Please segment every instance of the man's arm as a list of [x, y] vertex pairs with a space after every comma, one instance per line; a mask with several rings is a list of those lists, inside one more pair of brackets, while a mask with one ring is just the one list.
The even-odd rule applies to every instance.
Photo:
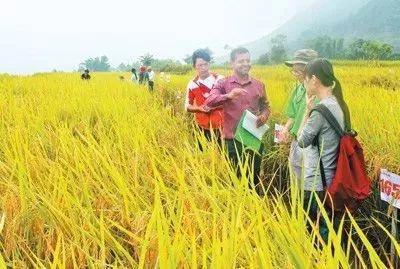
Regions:
[[219, 80], [217, 84], [211, 89], [210, 94], [205, 101], [205, 105], [208, 107], [212, 108], [220, 106], [225, 102], [228, 100], [228, 96], [226, 93], [225, 86], [225, 80], [221, 79], [223, 80]]
[[236, 88], [232, 89], [229, 93], [226, 92], [225, 83], [226, 80], [222, 80], [211, 90], [210, 95], [206, 100], [205, 103], [206, 108], [208, 107], [212, 109], [223, 105], [226, 101], [233, 100], [234, 100], [247, 93], [247, 90], [240, 88]]
[[262, 92], [261, 96], [259, 100], [260, 113], [257, 120], [257, 127], [259, 127], [267, 122], [268, 119], [270, 114], [270, 108], [269, 101], [267, 97], [265, 89], [265, 85], [263, 84], [262, 88]]

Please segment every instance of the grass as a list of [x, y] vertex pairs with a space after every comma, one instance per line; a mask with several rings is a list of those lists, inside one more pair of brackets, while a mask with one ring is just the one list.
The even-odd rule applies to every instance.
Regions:
[[[307, 232], [305, 215], [301, 208], [301, 198], [294, 187], [290, 193], [285, 188], [289, 184], [285, 162], [287, 149], [270, 145], [265, 158], [266, 183], [270, 183], [270, 196], [260, 197], [247, 187], [247, 178], [238, 179], [225, 158], [213, 144], [206, 144], [203, 153], [197, 149], [190, 117], [183, 110], [183, 94], [190, 74], [158, 77], [155, 94], [150, 94], [145, 87], [132, 85], [129, 81], [120, 82], [117, 73], [94, 73], [91, 82], [82, 82], [77, 74], [55, 73], [22, 77], [0, 75], [0, 203], [2, 215], [0, 222], [0, 264], [15, 267], [81, 268], [86, 266], [95, 267], [226, 268], [238, 267], [255, 268], [336, 268], [340, 267], [385, 268], [389, 265], [388, 256], [371, 242], [370, 231], [353, 218], [346, 221], [353, 236], [342, 249], [341, 230], [337, 233], [332, 230], [329, 242], [325, 245], [320, 239], [316, 227], [311, 233]], [[399, 115], [400, 98], [399, 93], [364, 83], [377, 76], [396, 81], [400, 75], [398, 66], [371, 67], [367, 65], [347, 64], [337, 68], [337, 76], [342, 82], [351, 109], [353, 122], [365, 149], [370, 172], [375, 181], [378, 169], [384, 167], [399, 173], [400, 131]], [[255, 67], [252, 74], [266, 83], [275, 121], [285, 120], [281, 114], [293, 82], [288, 71], [283, 67]], [[384, 224], [374, 222], [372, 212], [369, 221], [389, 241], [396, 241], [386, 234]], [[276, 182], [280, 183], [282, 188], [278, 192]]]

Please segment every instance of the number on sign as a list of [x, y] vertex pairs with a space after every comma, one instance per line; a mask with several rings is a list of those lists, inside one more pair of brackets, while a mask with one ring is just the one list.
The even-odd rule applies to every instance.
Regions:
[[388, 196], [390, 196], [392, 191], [392, 183], [386, 180], [381, 180], [380, 182], [380, 186], [381, 192], [385, 193]]

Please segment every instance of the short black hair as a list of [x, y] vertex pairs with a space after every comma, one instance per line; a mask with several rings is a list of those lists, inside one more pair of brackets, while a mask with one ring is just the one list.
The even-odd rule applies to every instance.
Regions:
[[240, 54], [249, 53], [249, 50], [243, 47], [236, 47], [238, 48], [233, 49], [230, 54], [230, 61], [233, 62], [235, 61], [237, 55]]
[[211, 61], [211, 57], [208, 51], [204, 49], [197, 49], [197, 50], [193, 52], [192, 57], [192, 63], [194, 67], [196, 63], [196, 61], [199, 57], [200, 58], [209, 63]]

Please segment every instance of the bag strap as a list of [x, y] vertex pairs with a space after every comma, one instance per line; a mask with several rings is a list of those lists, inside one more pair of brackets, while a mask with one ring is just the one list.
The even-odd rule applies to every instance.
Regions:
[[[335, 131], [339, 137], [341, 137], [346, 134], [345, 133], [341, 127], [336, 119], [331, 112], [325, 105], [321, 104], [319, 104], [311, 110], [310, 114], [314, 111], [318, 111], [327, 121]], [[326, 177], [322, 160], [321, 151], [320, 147], [319, 146], [318, 139], [319, 133], [316, 138], [316, 143], [320, 157], [320, 161], [319, 162], [321, 178], [324, 190], [325, 188], [326, 190], [327, 186]]]
[[325, 173], [322, 160], [322, 157], [320, 153], [321, 153], [320, 148], [318, 142], [317, 144], [318, 152], [320, 156], [319, 157], [320, 161], [319, 159], [320, 170], [321, 178], [323, 186], [324, 191], [325, 190], [327, 189], [327, 185]]
[[334, 116], [331, 112], [326, 106], [322, 104], [319, 104], [313, 108], [310, 113], [310, 114], [314, 111], [318, 111], [327, 121], [335, 131], [340, 138], [346, 134]]

